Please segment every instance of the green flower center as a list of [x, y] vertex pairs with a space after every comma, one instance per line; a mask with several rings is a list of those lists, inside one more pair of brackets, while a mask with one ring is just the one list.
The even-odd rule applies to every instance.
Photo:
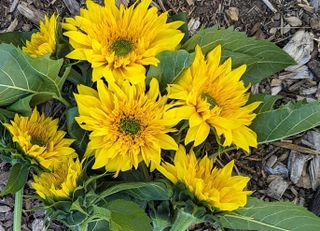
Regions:
[[209, 94], [205, 92], [205, 93], [202, 94], [202, 98], [207, 101], [210, 105], [210, 109], [214, 108], [217, 104], [213, 97], [209, 95]]
[[125, 56], [130, 53], [133, 49], [134, 48], [133, 43], [129, 40], [121, 38], [119, 38], [111, 45], [111, 49], [114, 53], [115, 51], [115, 55], [120, 56]]
[[135, 135], [141, 130], [141, 126], [139, 121], [134, 119], [128, 118], [124, 118], [126, 119], [122, 119], [120, 123], [120, 128], [123, 133], [131, 135]]

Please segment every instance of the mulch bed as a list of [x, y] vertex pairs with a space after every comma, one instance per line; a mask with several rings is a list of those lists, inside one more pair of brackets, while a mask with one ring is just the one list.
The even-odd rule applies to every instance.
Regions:
[[[301, 49], [305, 49], [310, 59], [305, 65], [303, 72], [284, 71], [252, 87], [254, 92], [265, 92], [273, 95], [277, 94], [283, 97], [279, 104], [292, 100], [297, 101], [304, 100], [312, 102], [320, 99], [320, 63], [319, 59], [320, 23], [319, 0], [246, 0], [156, 0], [152, 3], [161, 10], [170, 10], [174, 13], [186, 12], [190, 19], [188, 27], [191, 34], [202, 28], [215, 25], [223, 27], [233, 26], [236, 30], [245, 32], [250, 36], [254, 36], [258, 39], [266, 39], [275, 43], [281, 48], [286, 46], [296, 33], [302, 30], [302, 42]], [[261, 145], [249, 155], [239, 151], [232, 152], [222, 156], [217, 163], [222, 165], [230, 159], [236, 159], [237, 172], [251, 177], [249, 189], [254, 190], [254, 196], [268, 201], [281, 200], [292, 201], [308, 208], [319, 216], [320, 212], [320, 155], [320, 127], [280, 142], [275, 142], [268, 145]], [[76, 13], [80, 6], [84, 6], [84, 0], [78, 1], [73, 5], [71, 0], [60, 1], [56, 0], [0, 0], [0, 32], [23, 31], [29, 31], [36, 27], [38, 22], [44, 15], [58, 12], [60, 16], [70, 15]], [[23, 230], [41, 230], [44, 226], [44, 211], [32, 212], [33, 207], [39, 206], [39, 201], [26, 198], [24, 202]], [[10, 196], [0, 198], [0, 230], [12, 230], [12, 214], [14, 206], [14, 199]], [[2, 190], [7, 179], [10, 166], [0, 161], [0, 191]], [[191, 230], [214, 230], [204, 224], [195, 226]], [[52, 224], [49, 230], [65, 230], [64, 226], [57, 224]], [[129, 3], [129, 0], [118, 0], [117, 2]], [[32, 193], [28, 186], [25, 193]]]

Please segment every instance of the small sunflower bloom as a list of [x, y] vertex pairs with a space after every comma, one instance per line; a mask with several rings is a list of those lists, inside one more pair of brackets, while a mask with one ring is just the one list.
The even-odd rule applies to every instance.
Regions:
[[198, 161], [195, 154], [192, 149], [188, 155], [185, 149], [181, 144], [175, 155], [174, 164], [166, 162], [157, 168], [162, 174], [174, 184], [183, 183], [190, 192], [200, 201], [206, 202], [214, 209], [221, 211], [232, 211], [237, 209], [246, 205], [248, 196], [253, 192], [244, 190], [250, 178], [242, 176], [232, 176], [232, 172], [234, 164], [234, 161], [229, 162], [223, 169], [213, 168], [214, 163], [213, 160], [205, 156]]
[[137, 169], [138, 165], [141, 161], [145, 162], [148, 167], [151, 163], [151, 170], [153, 170], [155, 165], [159, 165], [161, 161], [161, 150], [176, 150], [178, 146], [173, 138], [166, 133], [174, 132], [173, 126], [175, 126], [176, 121], [164, 119], [166, 113], [168, 108], [165, 97], [161, 97], [159, 89], [159, 85], [157, 79], [152, 79], [148, 92], [146, 93], [145, 83], [133, 85], [126, 81], [120, 86], [114, 83], [106, 86], [101, 79], [97, 83], [97, 91], [82, 85], [78, 86], [79, 94], [75, 94], [75, 98], [78, 106], [79, 114], [76, 120], [81, 127], [87, 131], [91, 131], [90, 138], [87, 149], [87, 155], [94, 154], [95, 158], [93, 169], [104, 167], [110, 172], [116, 172], [115, 177], [121, 171], [126, 171], [133, 168]]
[[47, 199], [56, 200], [61, 200], [70, 198], [71, 193], [78, 187], [77, 183], [82, 171], [82, 166], [79, 159], [70, 158], [70, 159], [54, 167], [53, 172], [43, 172], [38, 176], [34, 174], [34, 181], [31, 186], [35, 189], [37, 194], [44, 200], [49, 200]]
[[26, 41], [26, 46], [23, 47], [22, 50], [31, 57], [35, 58], [38, 57], [45, 55], [54, 53], [56, 50], [56, 45], [57, 23], [57, 17], [54, 13], [50, 18], [46, 15], [44, 21], [40, 21], [40, 28], [39, 32], [33, 33], [30, 41]]
[[214, 128], [217, 135], [224, 138], [223, 146], [229, 146], [233, 144], [240, 148], [244, 149], [245, 151], [250, 152], [250, 147], [257, 147], [257, 134], [248, 127], [252, 122], [256, 115], [253, 111], [259, 106], [260, 102], [256, 102], [246, 105], [249, 97], [248, 90], [251, 86], [245, 87], [244, 82], [240, 79], [246, 70], [246, 65], [243, 65], [233, 70], [231, 67], [232, 63], [230, 58], [220, 65], [221, 53], [221, 46], [217, 46], [215, 49], [208, 53], [207, 60], [203, 55], [200, 47], [197, 45], [195, 58], [193, 64], [182, 75], [177, 82], [168, 86], [168, 98], [175, 99], [177, 107], [172, 112], [171, 116], [177, 117], [181, 120], [185, 119], [189, 121], [189, 128], [185, 140], [185, 145], [193, 141], [195, 146], [197, 146], [205, 141], [210, 132], [211, 128]]
[[4, 126], [8, 129], [12, 136], [12, 140], [17, 143], [25, 155], [30, 157], [43, 167], [47, 169], [52, 169], [54, 165], [64, 161], [68, 158], [76, 156], [75, 150], [70, 147], [73, 140], [65, 138], [66, 132], [58, 130], [58, 120], [50, 117], [46, 117], [38, 112], [35, 108], [30, 117], [24, 117], [16, 114], [13, 120], [9, 123], [4, 123]]
[[174, 50], [183, 38], [184, 34], [178, 29], [184, 22], [178, 21], [167, 23], [168, 15], [168, 11], [159, 15], [156, 7], [149, 7], [151, 0], [141, 0], [140, 4], [138, 2], [127, 8], [122, 3], [118, 9], [114, 0], [105, 0], [102, 6], [90, 0], [86, 0], [87, 9], [80, 9], [80, 15], [73, 18], [66, 18], [62, 28], [68, 31], [63, 34], [69, 38], [70, 43], [74, 50], [66, 56], [71, 59], [84, 60], [90, 62], [93, 69], [93, 80], [94, 82], [103, 77], [108, 81], [123, 80], [129, 80], [131, 83], [136, 84], [145, 80], [145, 74], [146, 70], [144, 66], [151, 65], [155, 66], [160, 62], [155, 56], [160, 52], [166, 50]]

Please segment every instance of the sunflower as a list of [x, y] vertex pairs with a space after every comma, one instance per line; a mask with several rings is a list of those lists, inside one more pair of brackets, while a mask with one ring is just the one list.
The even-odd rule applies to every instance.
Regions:
[[57, 17], [55, 14], [50, 17], [46, 16], [44, 22], [40, 21], [40, 31], [32, 34], [31, 39], [30, 41], [26, 41], [26, 46], [22, 48], [23, 51], [31, 57], [35, 58], [38, 57], [45, 55], [54, 53], [56, 50], [56, 45], [57, 23]]
[[178, 21], [167, 23], [168, 16], [168, 12], [158, 15], [158, 10], [154, 7], [148, 8], [152, 0], [142, 0], [128, 8], [121, 4], [119, 8], [115, 5], [115, 0], [104, 0], [104, 6], [97, 4], [90, 0], [87, 0], [87, 9], [81, 9], [80, 15], [73, 18], [66, 18], [62, 27], [68, 31], [63, 34], [68, 37], [74, 50], [66, 56], [71, 59], [82, 60], [86, 60], [91, 63], [93, 70], [93, 81], [96, 81], [102, 77], [109, 81], [126, 79], [135, 84], [144, 81], [146, 70], [144, 66], [149, 65], [156, 65], [160, 62], [155, 56], [160, 52], [166, 50], [174, 50], [180, 42], [184, 35], [181, 31], [177, 30], [184, 22]]
[[75, 150], [68, 146], [74, 141], [71, 139], [64, 138], [66, 133], [64, 131], [58, 130], [58, 120], [47, 117], [40, 115], [36, 108], [34, 109], [30, 117], [24, 117], [17, 114], [15, 115], [14, 120], [9, 123], [4, 123], [4, 126], [9, 130], [12, 135], [13, 141], [17, 143], [22, 150], [25, 155], [31, 157], [43, 167], [48, 169], [52, 169], [52, 167], [60, 162], [64, 161], [68, 158], [76, 156]]
[[168, 97], [177, 100], [175, 109], [171, 110], [171, 116], [189, 120], [189, 128], [185, 140], [186, 145], [194, 140], [194, 146], [201, 144], [208, 136], [211, 128], [213, 127], [218, 137], [224, 136], [223, 146], [229, 146], [232, 144], [249, 152], [249, 147], [257, 147], [257, 137], [255, 132], [248, 127], [252, 122], [256, 115], [252, 112], [259, 106], [260, 102], [256, 102], [246, 105], [250, 94], [247, 92], [250, 86], [245, 87], [243, 81], [239, 80], [246, 70], [246, 65], [243, 65], [233, 70], [231, 68], [231, 58], [227, 59], [224, 63], [220, 65], [221, 53], [221, 46], [218, 46], [209, 53], [206, 60], [199, 46], [197, 45], [195, 59], [192, 65], [182, 75], [177, 82], [168, 86]]
[[223, 169], [213, 168], [213, 160], [208, 158], [208, 156], [204, 156], [201, 160], [197, 160], [195, 153], [191, 150], [187, 155], [184, 146], [180, 145], [178, 150], [175, 156], [173, 165], [166, 162], [157, 168], [165, 177], [175, 184], [180, 182], [184, 184], [189, 191], [200, 201], [203, 201], [207, 203], [213, 208], [222, 211], [232, 211], [237, 209], [237, 208], [245, 206], [247, 202], [247, 196], [251, 194], [251, 191], [243, 191], [250, 179], [249, 177], [237, 176], [232, 176], [232, 170], [234, 165], [234, 161], [229, 162]]
[[81, 174], [82, 168], [80, 161], [78, 159], [68, 158], [70, 159], [54, 167], [52, 172], [43, 172], [38, 176], [34, 174], [34, 181], [31, 186], [36, 190], [36, 192], [41, 198], [45, 200], [49, 199], [55, 200], [68, 199], [77, 186], [77, 182]]
[[120, 87], [116, 83], [111, 84], [107, 87], [102, 80], [98, 80], [97, 85], [97, 91], [85, 86], [80, 85], [78, 88], [79, 94], [75, 94], [75, 98], [78, 105], [79, 115], [76, 120], [81, 127], [91, 132], [87, 150], [88, 155], [92, 152], [95, 156], [95, 162], [92, 169], [105, 167], [107, 171], [115, 171], [117, 175], [120, 171], [124, 171], [136, 168], [142, 160], [149, 166], [150, 162], [152, 171], [155, 165], [160, 164], [161, 158], [161, 149], [170, 150], [176, 150], [178, 147], [174, 139], [166, 133], [176, 131], [172, 128], [176, 122], [172, 120], [165, 120], [164, 118], [168, 108], [165, 97], [161, 97], [159, 90], [159, 85], [157, 79], [152, 79], [149, 90], [146, 94], [145, 84], [130, 85], [127, 81], [122, 83]]

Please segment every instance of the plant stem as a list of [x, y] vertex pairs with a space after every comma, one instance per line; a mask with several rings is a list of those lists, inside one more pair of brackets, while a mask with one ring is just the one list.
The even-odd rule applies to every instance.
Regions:
[[13, 231], [21, 231], [21, 225], [22, 211], [23, 197], [23, 193], [24, 187], [22, 187], [19, 191], [15, 193], [15, 204], [14, 209], [13, 226]]
[[148, 168], [144, 162], [142, 162], [141, 165], [141, 169], [144, 177], [146, 181], [151, 181], [151, 179]]

